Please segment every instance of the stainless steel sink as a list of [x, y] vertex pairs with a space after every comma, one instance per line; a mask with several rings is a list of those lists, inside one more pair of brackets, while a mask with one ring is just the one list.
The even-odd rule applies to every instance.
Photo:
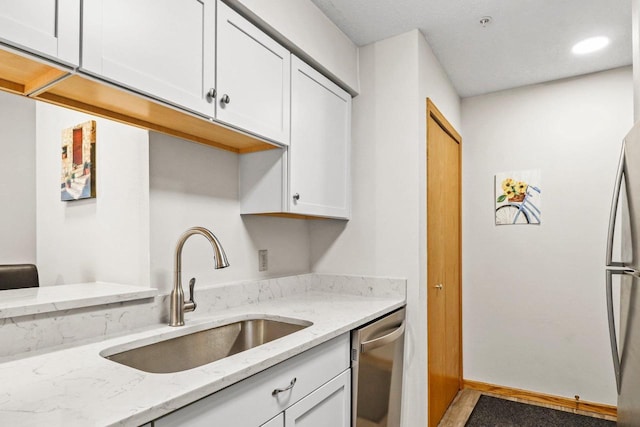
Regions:
[[169, 373], [183, 371], [216, 361], [288, 335], [310, 326], [310, 322], [291, 323], [286, 321], [266, 319], [252, 319], [237, 322], [222, 326], [200, 331], [159, 342], [108, 355], [102, 355], [108, 359], [121, 364], [150, 373]]

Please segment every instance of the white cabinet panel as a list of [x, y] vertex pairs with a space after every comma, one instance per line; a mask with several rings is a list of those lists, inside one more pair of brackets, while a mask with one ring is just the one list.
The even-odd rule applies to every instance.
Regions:
[[214, 102], [206, 94], [215, 86], [215, 0], [83, 0], [83, 25], [82, 70], [145, 94], [205, 115], [213, 117], [215, 112]]
[[223, 3], [219, 2], [217, 20], [217, 85], [218, 97], [216, 119], [263, 137], [284, 144], [289, 143], [290, 103], [290, 54], [287, 50]]
[[[293, 404], [311, 393], [349, 367], [350, 361], [350, 342], [348, 333], [318, 346], [231, 386], [154, 421], [154, 427], [200, 427], [229, 425], [229, 420], [233, 420], [233, 427], [256, 427], [266, 422]], [[293, 382], [293, 386], [279, 393], [273, 394], [274, 389], [284, 389]]]
[[342, 218], [348, 218], [350, 214], [350, 159], [351, 99], [350, 95], [293, 55], [292, 66], [291, 141], [289, 152], [290, 193], [289, 195], [290, 211], [294, 213]]
[[282, 413], [272, 419], [261, 426], [259, 427], [284, 427], [284, 414]]
[[15, 47], [29, 51], [40, 55], [59, 60], [70, 65], [77, 66], [79, 62], [80, 30], [80, 0], [64, 0], [60, 1], [44, 0], [12, 1], [4, 0], [0, 9], [0, 41]]
[[286, 177], [287, 173], [286, 149], [274, 149], [240, 155], [239, 166], [240, 171], [239, 184], [241, 203], [241, 214], [275, 213], [286, 212], [288, 207], [286, 196], [288, 189]]
[[350, 370], [347, 370], [335, 378], [289, 408], [285, 412], [285, 427], [349, 427], [351, 419], [351, 394], [350, 383], [351, 379]]
[[244, 154], [240, 160], [240, 182], [241, 214], [272, 213], [291, 213], [300, 215], [349, 219], [351, 207], [350, 166], [351, 96], [302, 61], [292, 55], [291, 138], [288, 149]]

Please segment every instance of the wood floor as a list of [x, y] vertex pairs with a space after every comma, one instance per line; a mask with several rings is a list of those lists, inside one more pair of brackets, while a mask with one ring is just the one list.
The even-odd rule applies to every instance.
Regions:
[[459, 392], [438, 425], [438, 427], [464, 427], [465, 424], [479, 399], [481, 395], [481, 392], [469, 389], [464, 389]]
[[[458, 393], [456, 397], [446, 412], [438, 426], [439, 427], [464, 427], [476, 404], [482, 394], [502, 398], [506, 396], [501, 396], [470, 389], [464, 389]], [[542, 406], [554, 409], [563, 410], [577, 413], [584, 415], [615, 421], [615, 417], [606, 416], [582, 411], [572, 410], [552, 405], [545, 405], [531, 402], [520, 399], [509, 399], [515, 401]]]

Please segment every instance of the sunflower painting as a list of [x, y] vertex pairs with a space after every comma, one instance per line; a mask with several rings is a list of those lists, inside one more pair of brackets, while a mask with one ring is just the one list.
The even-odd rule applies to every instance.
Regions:
[[535, 170], [530, 170], [498, 173], [495, 177], [495, 221], [496, 225], [524, 224], [541, 224], [541, 174], [539, 169]]

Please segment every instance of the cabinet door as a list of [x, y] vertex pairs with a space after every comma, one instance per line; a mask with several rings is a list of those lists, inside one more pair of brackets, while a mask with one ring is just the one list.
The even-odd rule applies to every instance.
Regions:
[[[259, 426], [271, 419], [296, 402], [311, 394], [324, 384], [328, 383], [340, 373], [348, 369], [350, 361], [349, 332], [279, 364], [188, 405], [154, 421], [154, 427], [201, 427], [218, 426], [251, 427]], [[289, 389], [273, 394], [274, 390], [285, 388], [290, 385]]]
[[280, 45], [223, 3], [218, 2], [217, 30], [217, 83], [218, 97], [216, 118], [228, 124], [265, 138], [284, 144], [289, 144], [290, 104], [290, 53]]
[[292, 66], [291, 140], [289, 150], [289, 170], [290, 176], [289, 193], [289, 206], [292, 213], [343, 218], [350, 218], [350, 145], [351, 99], [350, 95], [293, 55]]
[[30, 0], [28, 1], [3, 1], [0, 10], [0, 41], [9, 45], [64, 62], [70, 65], [77, 66], [79, 62], [80, 30], [80, 0], [53, 1], [49, 0]]
[[284, 427], [284, 414], [282, 413], [272, 419], [261, 426], [259, 427]]
[[351, 415], [351, 385], [350, 369], [347, 370], [309, 395], [292, 406], [285, 411], [285, 427], [324, 427], [328, 426], [337, 427], [349, 427]]
[[213, 118], [215, 108], [213, 100], [206, 95], [214, 87], [215, 77], [215, 0], [83, 0], [83, 25], [82, 70], [115, 83], [164, 101]]

